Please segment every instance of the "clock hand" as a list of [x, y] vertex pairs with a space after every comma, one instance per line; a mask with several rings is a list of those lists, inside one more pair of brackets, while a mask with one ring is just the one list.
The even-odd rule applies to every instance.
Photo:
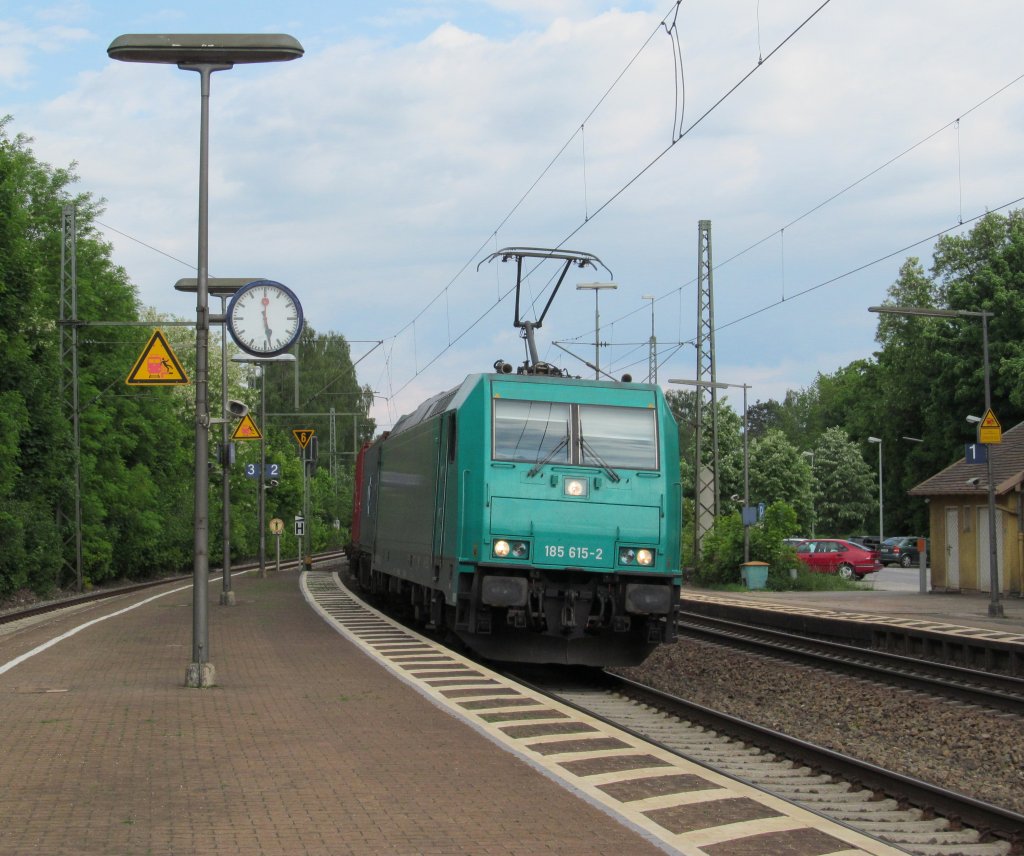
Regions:
[[262, 300], [263, 307], [262, 311], [263, 321], [267, 345], [271, 344], [272, 331], [269, 325], [267, 314], [267, 308], [269, 303], [269, 299], [265, 295]]

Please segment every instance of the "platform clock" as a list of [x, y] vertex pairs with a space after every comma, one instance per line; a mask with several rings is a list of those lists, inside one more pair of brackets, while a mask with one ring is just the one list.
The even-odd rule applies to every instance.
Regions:
[[261, 280], [248, 283], [236, 292], [229, 303], [227, 310], [227, 324], [231, 337], [242, 350], [252, 355], [262, 357], [275, 356], [287, 350], [297, 341], [302, 331], [303, 317], [301, 305], [295, 294], [283, 284], [268, 280]]

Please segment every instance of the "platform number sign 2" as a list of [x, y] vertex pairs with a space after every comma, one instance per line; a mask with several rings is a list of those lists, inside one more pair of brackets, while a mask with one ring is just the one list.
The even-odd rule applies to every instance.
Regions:
[[[265, 479], [278, 479], [280, 475], [280, 465], [276, 463], [266, 463]], [[248, 478], [259, 478], [261, 466], [259, 463], [247, 463], [245, 466], [245, 476]]]

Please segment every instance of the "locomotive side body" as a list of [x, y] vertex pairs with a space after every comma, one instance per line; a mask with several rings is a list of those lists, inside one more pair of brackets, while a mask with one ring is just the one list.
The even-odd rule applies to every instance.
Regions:
[[677, 432], [660, 387], [528, 375], [471, 375], [462, 385], [427, 402], [363, 452], [357, 492], [361, 522], [354, 560], [362, 586], [398, 597], [420, 619], [451, 630], [478, 653], [497, 660], [612, 665], [639, 663], [657, 643], [674, 640], [680, 582], [679, 553], [681, 494]]

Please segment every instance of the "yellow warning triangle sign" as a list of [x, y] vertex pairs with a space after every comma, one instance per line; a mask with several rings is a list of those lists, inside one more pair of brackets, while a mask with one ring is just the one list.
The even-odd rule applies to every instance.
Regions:
[[988, 409], [980, 424], [984, 428], [1001, 428], [1001, 425], [998, 420], [992, 409]]
[[250, 415], [246, 414], [240, 421], [231, 436], [231, 440], [245, 440], [250, 439], [255, 440], [262, 439], [262, 434]]
[[156, 328], [125, 381], [127, 385], [187, 385], [189, 381], [179, 361], [169, 343], [160, 330]]
[[301, 449], [305, 450], [315, 432], [314, 429], [293, 429], [292, 432]]

